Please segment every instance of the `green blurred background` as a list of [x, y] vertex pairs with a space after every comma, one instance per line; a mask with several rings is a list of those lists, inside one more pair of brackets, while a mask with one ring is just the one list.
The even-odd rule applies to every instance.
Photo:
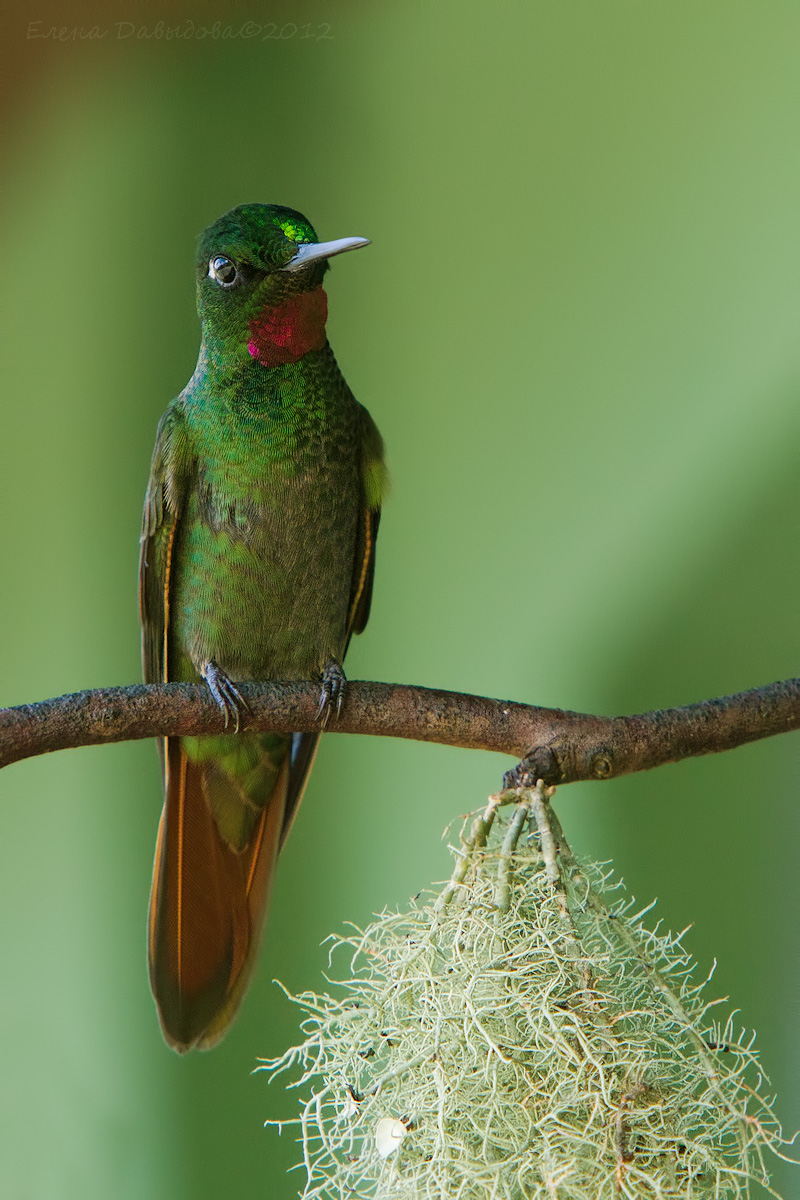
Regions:
[[[2, 242], [5, 360], [1, 439], [0, 705], [139, 679], [136, 572], [140, 509], [158, 415], [192, 372], [198, 341], [191, 274], [196, 234], [228, 207], [251, 199], [285, 203], [307, 212], [323, 239], [361, 233], [374, 240], [367, 252], [335, 262], [329, 281], [331, 339], [347, 379], [385, 433], [395, 487], [381, 529], [373, 620], [348, 659], [349, 676], [419, 683], [604, 713], [637, 711], [733, 692], [798, 671], [798, 393], [800, 389], [800, 9], [794, 0], [550, 0], [531, 3], [303, 3], [291, 5], [19, 5], [2, 38], [5, 110]], [[328, 736], [281, 867], [259, 971], [234, 1032], [214, 1053], [179, 1059], [162, 1045], [147, 983], [143, 932], [161, 787], [152, 743], [79, 750], [16, 765], [0, 775], [0, 1196], [14, 1200], [174, 1200], [296, 1195], [302, 1178], [283, 1174], [297, 1147], [261, 1124], [294, 1104], [252, 1067], [296, 1038], [296, 1015], [271, 981], [297, 989], [319, 986], [325, 934], [412, 894], [450, 869], [441, 831], [451, 818], [480, 804], [511, 761], [451, 748]], [[788, 737], [612, 783], [564, 788], [558, 807], [578, 850], [613, 862], [639, 899], [660, 898], [659, 914], [674, 928], [696, 923], [687, 939], [705, 971], [718, 956], [716, 983], [755, 1028], [787, 1127], [800, 1125], [797, 740]], [[28, 36], [75, 25], [106, 32], [94, 41]], [[185, 21], [181, 39], [158, 39], [156, 23]], [[238, 37], [201, 36], [221, 19]]]

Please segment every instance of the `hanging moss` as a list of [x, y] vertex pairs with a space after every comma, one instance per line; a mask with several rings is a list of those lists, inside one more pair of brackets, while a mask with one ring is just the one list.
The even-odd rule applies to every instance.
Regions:
[[[540, 1200], [707, 1200], [748, 1196], [751, 1180], [769, 1189], [766, 1159], [785, 1145], [753, 1048], [753, 1039], [714, 1022], [706, 983], [693, 983], [693, 964], [677, 937], [648, 930], [600, 869], [574, 859], [549, 804], [552, 791], [539, 787], [493, 798], [462, 839], [452, 879], [439, 896], [399, 913], [386, 913], [366, 929], [334, 943], [351, 954], [351, 976], [330, 994], [293, 997], [304, 1012], [305, 1042], [263, 1066], [277, 1074], [294, 1068], [302, 1095], [300, 1125], [306, 1179], [303, 1200]], [[497, 819], [498, 805], [512, 798], [516, 802], [510, 820]]]

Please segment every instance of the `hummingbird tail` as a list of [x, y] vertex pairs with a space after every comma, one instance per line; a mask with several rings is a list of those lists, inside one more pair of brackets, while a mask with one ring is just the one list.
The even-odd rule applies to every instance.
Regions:
[[290, 774], [289, 746], [277, 770], [268, 798], [245, 828], [239, 845], [223, 837], [213, 810], [226, 781], [214, 759], [189, 756], [181, 739], [168, 738], [165, 747], [165, 802], [159, 827], [150, 900], [149, 939], [150, 979], [165, 1039], [177, 1052], [213, 1046], [224, 1034], [235, 1015], [250, 978], [265, 919], [274, 869], [285, 823]]

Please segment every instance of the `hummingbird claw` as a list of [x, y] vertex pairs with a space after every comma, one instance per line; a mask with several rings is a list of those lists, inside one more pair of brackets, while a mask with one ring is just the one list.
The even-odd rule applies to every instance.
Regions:
[[227, 674], [215, 662], [210, 661], [203, 672], [203, 676], [212, 695], [224, 715], [224, 728], [227, 732], [231, 719], [234, 723], [234, 732], [238, 733], [240, 729], [240, 712], [249, 710], [249, 706]]
[[339, 716], [343, 704], [346, 688], [347, 680], [341, 665], [334, 661], [327, 665], [322, 672], [322, 686], [319, 704], [317, 712], [317, 719], [322, 721], [323, 726], [327, 725], [330, 715], [332, 706], [335, 702], [337, 718]]

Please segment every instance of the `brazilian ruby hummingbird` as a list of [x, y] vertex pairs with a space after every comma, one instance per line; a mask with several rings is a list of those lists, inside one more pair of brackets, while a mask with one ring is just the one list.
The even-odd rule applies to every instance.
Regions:
[[292, 208], [247, 203], [220, 217], [200, 238], [196, 262], [196, 292], [203, 339], [194, 375], [160, 420], [145, 501], [140, 564], [140, 607], [145, 681], [204, 681], [225, 715], [224, 735], [166, 738], [161, 749], [165, 798], [158, 834], [149, 911], [149, 975], [165, 1039], [176, 1051], [211, 1047], [225, 1034], [237, 1012], [253, 970], [277, 858], [295, 816], [317, 748], [320, 733], [262, 734], [238, 729], [244, 705], [236, 685], [247, 680], [319, 680], [321, 716], [340, 705], [346, 683], [342, 664], [351, 635], [363, 631], [369, 614], [385, 468], [381, 435], [366, 410], [355, 400], [339, 369], [326, 336], [327, 297], [321, 285], [331, 257], [369, 244], [359, 236], [321, 243], [306, 218]]

